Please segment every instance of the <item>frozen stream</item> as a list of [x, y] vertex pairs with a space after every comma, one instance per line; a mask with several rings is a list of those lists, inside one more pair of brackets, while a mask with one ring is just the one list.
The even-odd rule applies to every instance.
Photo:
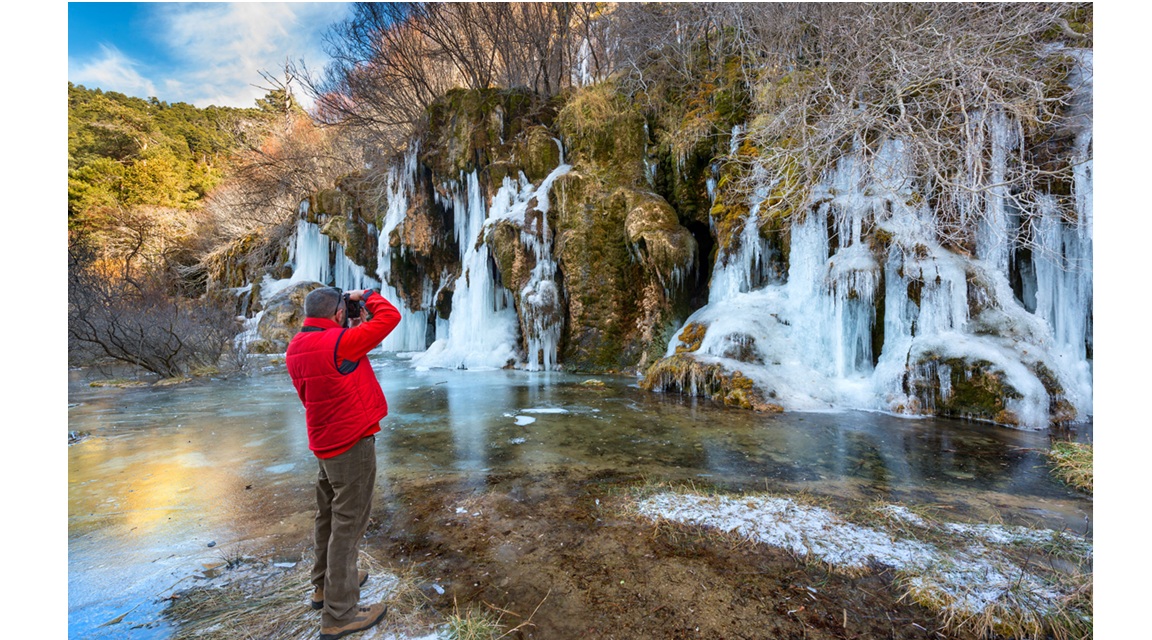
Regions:
[[[381, 485], [437, 475], [482, 488], [489, 474], [582, 467], [629, 471], [654, 481], [706, 481], [734, 489], [808, 492], [832, 497], [946, 505], [958, 516], [1092, 534], [1091, 502], [1051, 479], [1043, 458], [1050, 435], [954, 421], [907, 419], [872, 413], [794, 413], [772, 416], [706, 406], [637, 390], [632, 379], [596, 377], [603, 385], [584, 384], [590, 377], [552, 372], [417, 370], [404, 358], [374, 354], [374, 364], [389, 401], [390, 414], [377, 441]], [[283, 564], [300, 561], [290, 553], [311, 535], [315, 462], [307, 448], [303, 412], [282, 366], [272, 366], [249, 377], [195, 382], [176, 387], [89, 388], [89, 371], [70, 372], [68, 431], [90, 434], [69, 448], [69, 637], [81, 638], [165, 638], [171, 633], [160, 618], [164, 597], [189, 586], [232, 553], [283, 555]], [[100, 626], [127, 613], [120, 623]]]

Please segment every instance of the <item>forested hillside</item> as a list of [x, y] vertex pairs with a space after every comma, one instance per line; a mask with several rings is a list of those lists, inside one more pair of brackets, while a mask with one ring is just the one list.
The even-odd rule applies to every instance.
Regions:
[[144, 206], [168, 207], [188, 210], [202, 205], [205, 197], [223, 178], [230, 154], [242, 147], [240, 135], [244, 129], [274, 117], [275, 107], [266, 101], [261, 109], [239, 109], [213, 106], [202, 109], [183, 103], [169, 104], [154, 97], [147, 100], [69, 84], [69, 228], [80, 230], [110, 209]]
[[154, 97], [146, 99], [69, 84], [68, 216], [72, 310], [69, 327], [73, 356], [84, 360], [109, 356], [170, 375], [187, 369], [190, 359], [206, 365], [219, 356], [233, 327], [228, 318], [207, 312], [211, 305], [195, 308], [185, 300], [204, 293], [197, 266], [203, 252], [221, 238], [208, 199], [234, 171], [245, 150], [266, 136], [270, 126], [285, 115], [284, 93], [271, 93], [254, 108], [242, 109], [212, 106], [202, 109], [183, 103], [169, 104]]

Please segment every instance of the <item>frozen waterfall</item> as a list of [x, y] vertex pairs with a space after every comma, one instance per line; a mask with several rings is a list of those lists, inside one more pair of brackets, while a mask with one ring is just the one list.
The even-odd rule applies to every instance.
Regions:
[[[964, 215], [976, 220], [975, 256], [967, 256], [940, 245], [932, 211], [915, 189], [903, 144], [892, 140], [867, 158], [859, 152], [846, 155], [811, 194], [805, 209], [790, 220], [789, 270], [785, 282], [772, 281], [763, 271], [764, 253], [771, 250], [758, 235], [760, 207], [769, 184], [752, 196], [740, 241], [715, 261], [708, 303], [684, 322], [707, 327], [694, 358], [742, 372], [775, 402], [790, 410], [864, 409], [916, 414], [935, 412], [935, 402], [948, 397], [954, 380], [987, 373], [1004, 385], [1004, 420], [1026, 428], [1046, 428], [1056, 402], [1066, 402], [1080, 420], [1091, 415], [1091, 321], [1092, 295], [1090, 126], [1084, 126], [1075, 142], [1082, 159], [1075, 172], [1075, 216], [1062, 215], [1053, 198], [1041, 198], [1035, 210], [1019, 211], [1003, 186], [1011, 169], [1009, 156], [1019, 143], [1009, 117], [996, 113], [977, 116], [966, 177], [977, 196], [966, 201]], [[1015, 291], [1010, 280], [1014, 267], [1023, 282]], [[683, 343], [673, 338], [666, 352], [671, 357]], [[883, 253], [868, 245], [884, 237]]]

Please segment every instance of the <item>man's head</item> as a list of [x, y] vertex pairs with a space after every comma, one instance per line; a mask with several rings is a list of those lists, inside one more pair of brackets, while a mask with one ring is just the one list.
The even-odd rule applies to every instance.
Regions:
[[338, 324], [342, 323], [343, 315], [346, 311], [344, 307], [341, 290], [334, 287], [323, 287], [311, 291], [306, 297], [304, 303], [305, 316], [311, 318], [327, 318], [335, 320]]

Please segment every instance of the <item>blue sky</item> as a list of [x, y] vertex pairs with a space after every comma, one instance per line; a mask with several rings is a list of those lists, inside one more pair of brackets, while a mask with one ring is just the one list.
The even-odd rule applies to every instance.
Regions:
[[[263, 70], [279, 77], [286, 61], [304, 60], [311, 70], [321, 71], [327, 60], [322, 47], [322, 36], [329, 26], [347, 16], [349, 3], [320, 2], [316, 3], [133, 3], [69, 2], [67, 6], [67, 65], [69, 82], [143, 98], [154, 96], [169, 103], [186, 102], [200, 107], [217, 106], [251, 107], [266, 92], [267, 82], [259, 75]], [[296, 91], [303, 101], [307, 97]]]

